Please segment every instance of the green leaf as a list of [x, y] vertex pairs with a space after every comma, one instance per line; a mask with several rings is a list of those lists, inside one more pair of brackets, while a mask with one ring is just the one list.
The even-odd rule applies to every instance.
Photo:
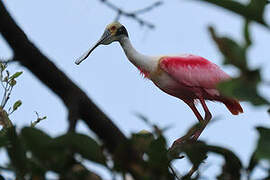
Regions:
[[4, 82], [8, 82], [8, 76], [5, 76], [3, 80]]
[[33, 153], [33, 155], [42, 161], [46, 161], [50, 159], [52, 155], [51, 152], [48, 148], [49, 144], [52, 143], [53, 139], [48, 135], [40, 130], [39, 130], [35, 128], [26, 127], [21, 130], [21, 136], [25, 145], [27, 149]]
[[243, 4], [233, 0], [199, 0], [202, 1], [207, 2], [218, 6], [226, 9], [244, 17], [245, 18], [249, 20], [255, 21], [265, 26], [269, 27], [265, 22], [264, 18], [263, 17], [265, 5], [267, 4], [267, 0], [251, 0], [249, 4]]
[[20, 107], [22, 105], [22, 101], [20, 100], [19, 100], [15, 102], [13, 106], [13, 111], [17, 110], [19, 106]]
[[7, 151], [12, 165], [15, 169], [16, 175], [18, 178], [18, 179], [22, 179], [22, 178], [28, 171], [28, 162], [26, 156], [26, 152], [20, 137], [17, 134], [15, 127], [13, 126], [14, 127], [7, 128], [6, 131], [6, 136], [8, 139], [9, 144], [7, 147]]
[[8, 139], [6, 135], [6, 131], [7, 130], [4, 129], [0, 130], [0, 148], [4, 146], [7, 146], [8, 144]]
[[102, 152], [100, 145], [94, 140], [90, 137], [82, 134], [73, 133], [70, 133], [63, 135], [54, 139], [53, 144], [54, 142], [54, 146], [60, 146], [64, 148], [71, 148], [74, 152], [79, 154], [83, 157], [87, 159], [101, 164], [106, 165], [106, 158]]
[[33, 143], [38, 146], [42, 146], [42, 145], [51, 143], [53, 139], [47, 134], [44, 132], [36, 128], [26, 127], [21, 130], [21, 136], [26, 140], [31, 143]]
[[252, 42], [250, 38], [249, 25], [249, 21], [246, 21], [244, 26], [244, 30], [245, 44], [244, 46], [246, 50], [252, 43]]
[[207, 157], [207, 147], [204, 142], [200, 141], [195, 142], [191, 141], [187, 141], [180, 144], [176, 144], [171, 151], [174, 155], [173, 156], [176, 157], [175, 155], [185, 153], [193, 165], [197, 168]]
[[162, 174], [166, 173], [168, 171], [169, 161], [167, 154], [166, 141], [164, 137], [160, 136], [158, 138], [151, 142], [147, 152], [146, 152], [149, 158], [148, 162], [150, 167], [157, 170], [157, 172], [161, 173]]
[[15, 86], [16, 84], [16, 80], [15, 79], [11, 79], [9, 82], [10, 86]]
[[207, 157], [207, 153], [211, 153], [209, 152], [215, 153], [222, 156], [225, 160], [225, 162], [223, 166], [222, 173], [220, 174], [218, 179], [240, 179], [241, 172], [242, 168], [242, 164], [238, 157], [232, 152], [230, 150], [221, 147], [208, 145], [201, 141], [194, 142], [192, 141], [186, 141], [181, 144], [175, 144], [171, 150], [169, 152], [171, 156], [176, 157], [177, 152], [178, 154], [185, 153], [194, 166], [195, 169], [199, 167], [200, 164], [204, 162], [204, 161]]
[[257, 129], [259, 133], [259, 138], [255, 154], [255, 156], [257, 159], [258, 160], [266, 159], [267, 160], [270, 162], [270, 129], [268, 128], [261, 127], [257, 127]]
[[223, 166], [221, 174], [216, 178], [218, 179], [241, 179], [241, 172], [243, 167], [241, 162], [239, 158], [230, 150], [222, 147], [207, 145], [207, 148], [208, 152], [212, 152], [221, 155], [225, 160], [225, 162]]
[[29, 165], [35, 166], [34, 169], [40, 172], [51, 170], [60, 173], [63, 171], [63, 168], [66, 168], [67, 164], [70, 164], [73, 160], [72, 152], [67, 148], [62, 146], [54, 146], [53, 140], [50, 136], [38, 129], [29, 127], [26, 127], [22, 129], [21, 134], [22, 139], [27, 151], [30, 152], [30, 161], [33, 162]]
[[131, 137], [132, 145], [133, 143], [135, 149], [139, 152], [143, 153], [147, 151], [152, 141], [154, 141], [154, 137], [152, 133], [148, 132], [149, 133], [145, 132], [138, 132], [140, 133], [132, 134], [132, 139]]
[[7, 66], [7, 65], [0, 62], [0, 68], [1, 72], [5, 70]]
[[250, 176], [250, 175], [255, 168], [258, 164], [259, 162], [257, 158], [256, 157], [256, 149], [252, 154], [249, 161], [249, 164], [247, 168], [247, 172], [249, 176]]
[[80, 154], [82, 157], [101, 164], [106, 165], [106, 159], [102, 152], [102, 151], [98, 144], [92, 139], [88, 136], [74, 133], [70, 133], [54, 138], [52, 138], [45, 133], [35, 128], [31, 128], [27, 127], [22, 129], [21, 135], [25, 144], [27, 149], [31, 152], [35, 160], [41, 165], [47, 169], [52, 170], [57, 172], [61, 172], [66, 166], [74, 161], [73, 154], [76, 153]]
[[254, 17], [255, 15], [254, 19], [255, 18], [262, 23], [264, 22], [263, 15], [265, 7], [267, 4], [267, 0], [250, 0], [250, 2], [247, 6], [247, 10], [248, 9], [251, 15], [251, 12]]
[[248, 30], [248, 23], [247, 21], [244, 28], [245, 40], [245, 44], [243, 47], [231, 39], [224, 37], [218, 37], [215, 32], [214, 28], [210, 27], [209, 30], [211, 34], [213, 39], [217, 44], [225, 59], [224, 64], [231, 64], [235, 66], [241, 70], [241, 75], [239, 78], [235, 78], [229, 81], [223, 82], [218, 85], [218, 89], [222, 92], [223, 95], [241, 100], [245, 100], [249, 101], [254, 105], [258, 105], [269, 104], [269, 102], [258, 93], [257, 87], [261, 79], [260, 73], [260, 69], [252, 70], [248, 69], [247, 63], [246, 52], [247, 48], [251, 43]]
[[60, 173], [62, 172], [65, 167], [73, 161], [72, 153], [66, 148], [64, 147], [56, 147], [52, 146], [53, 144], [53, 139], [48, 135], [40, 130], [33, 128], [27, 127], [22, 129], [21, 134], [22, 139], [27, 151], [29, 152], [30, 156], [29, 158], [31, 163], [29, 164], [32, 166], [31, 169], [36, 172], [41, 173], [51, 170]]
[[17, 72], [10, 77], [10, 79], [14, 79], [20, 76], [23, 72], [21, 71], [22, 72]]
[[231, 97], [236, 98], [240, 100], [245, 100], [250, 102], [254, 105], [260, 105], [269, 104], [269, 102], [261, 96], [259, 94], [257, 90], [257, 85], [256, 80], [252, 81], [251, 79], [247, 78], [239, 77], [241, 78], [236, 78], [229, 81], [223, 82], [218, 85], [218, 88], [222, 94], [228, 97]]
[[215, 31], [213, 27], [209, 27], [209, 31], [211, 34], [213, 40], [214, 40], [224, 57], [224, 64], [231, 64], [237, 67], [242, 70], [247, 70], [246, 53], [246, 49], [241, 47], [238, 43], [231, 39], [227, 37], [221, 37], [217, 36]]

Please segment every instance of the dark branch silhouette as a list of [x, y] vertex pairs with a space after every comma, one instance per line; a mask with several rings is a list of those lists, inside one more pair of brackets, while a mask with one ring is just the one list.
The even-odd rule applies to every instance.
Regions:
[[61, 99], [67, 108], [69, 113], [68, 120], [69, 118], [69, 131], [75, 131], [76, 122], [80, 119], [85, 122], [90, 129], [95, 132], [102, 141], [107, 149], [114, 155], [117, 156], [116, 152], [120, 145], [122, 152], [117, 154], [123, 158], [122, 166], [130, 172], [136, 177], [135, 172], [132, 167], [137, 162], [137, 157], [132, 149], [127, 144], [127, 139], [125, 136], [107, 116], [94, 104], [88, 96], [59, 69], [55, 65], [52, 61], [47, 58], [27, 37], [26, 35], [14, 21], [4, 6], [1, 0], [0, 3], [0, 32], [13, 51], [13, 59], [14, 59], [27, 68], [43, 83], [54, 93]]
[[[114, 160], [125, 171], [131, 173], [136, 180], [140, 180], [143, 175], [148, 174], [155, 175], [155, 169], [146, 168], [144, 160], [142, 158], [131, 146], [130, 142], [118, 128], [92, 101], [86, 94], [59, 69], [57, 68], [55, 64], [38, 49], [27, 37], [27, 36], [19, 26], [15, 22], [6, 9], [2, 1], [0, 1], [0, 33], [6, 41], [12, 50], [13, 54], [11, 58], [4, 62], [18, 62], [29, 70], [44, 84], [61, 99], [68, 110], [69, 131], [75, 131], [76, 124], [78, 120], [83, 120], [86, 124], [103, 142], [105, 147], [110, 153]], [[107, 1], [103, 0], [104, 3], [115, 8], [118, 12], [118, 16], [124, 16], [132, 18], [137, 21], [142, 25], [148, 26], [150, 28], [155, 28], [152, 24], [140, 19], [137, 15], [147, 12], [160, 5], [161, 2], [154, 3], [153, 5], [140, 10], [129, 13], [118, 8]]]
[[12, 49], [14, 54], [13, 57], [24, 66], [28, 68], [35, 76], [47, 86], [56, 94], [59, 96], [69, 110], [69, 119], [72, 120], [70, 129], [74, 130], [76, 121], [79, 119], [81, 119], [105, 142], [110, 146], [110, 150], [114, 151], [113, 150], [116, 145], [120, 142], [127, 140], [123, 134], [105, 114], [88, 98], [86, 94], [65, 75], [61, 70], [56, 67], [52, 61], [51, 61], [37, 49], [33, 43], [29, 41], [26, 35], [17, 25], [8, 13], [4, 7], [2, 2], [0, 2], [0, 32], [7, 42]]
[[137, 10], [132, 12], [128, 12], [120, 8], [114, 4], [107, 0], [98, 0], [103, 3], [108, 7], [113, 10], [117, 12], [117, 17], [116, 15], [115, 21], [117, 21], [122, 17], [120, 16], [124, 16], [130, 18], [131, 18], [136, 21], [142, 26], [145, 26], [151, 29], [155, 28], [155, 25], [150, 22], [147, 21], [142, 19], [143, 18], [138, 17], [139, 14], [142, 14], [150, 11], [159, 6], [163, 4], [163, 2], [161, 1], [156, 2], [149, 6], [142, 9]]

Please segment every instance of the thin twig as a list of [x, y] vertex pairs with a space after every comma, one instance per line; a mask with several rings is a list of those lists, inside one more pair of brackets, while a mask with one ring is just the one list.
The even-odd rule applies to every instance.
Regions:
[[13, 59], [5, 60], [1, 60], [0, 58], [0, 62], [3, 63], [7, 64], [8, 63], [17, 62]]
[[7, 64], [12, 62], [16, 62], [14, 58], [13, 57], [11, 58], [6, 59], [8, 58], [2, 58], [1, 56], [0, 61], [0, 63], [2, 63], [6, 65]]
[[139, 10], [133, 11], [134, 14], [141, 14], [146, 13], [163, 4], [163, 2], [162, 1], [158, 1], [149, 6]]
[[171, 166], [173, 165], [169, 165], [169, 169], [170, 169], [173, 175], [177, 180], [182, 180], [180, 179], [182, 178], [178, 177], [178, 173], [176, 173], [175, 169]]
[[[193, 165], [189, 172], [185, 175], [180, 178], [182, 179], [191, 179], [192, 175], [198, 170], [198, 166]], [[196, 179], [199, 177], [197, 176], [198, 177], [194, 179]]]
[[114, 4], [107, 0], [100, 0], [100, 2], [104, 3], [106, 6], [113, 10], [117, 12], [117, 14], [115, 20], [116, 21], [117, 21], [123, 16], [134, 19], [136, 21], [142, 26], [146, 26], [151, 29], [155, 28], [155, 25], [150, 22], [147, 21], [137, 16], [140, 14], [148, 12], [159, 6], [163, 4], [163, 2], [161, 1], [156, 2], [149, 6], [145, 8], [133, 11], [134, 12], [128, 12], [120, 8]]
[[32, 121], [30, 126], [32, 127], [35, 127], [39, 122], [46, 119], [47, 117], [48, 116], [40, 117], [38, 113], [38, 112], [35, 111], [37, 118], [38, 119], [33, 122]]
[[[8, 80], [4, 81], [6, 84], [7, 85], [2, 84], [3, 82], [2, 78], [1, 81], [1, 83], [4, 89], [4, 93], [1, 103], [1, 107], [4, 108], [7, 102], [10, 98], [10, 95], [13, 88], [14, 87], [9, 84], [10, 81], [7, 79]], [[7, 78], [9, 78], [9, 74], [7, 70], [6, 73], [7, 71]]]
[[8, 88], [8, 84], [6, 81], [6, 85], [4, 87], [4, 93], [1, 103], [1, 107], [4, 108], [9, 98]]

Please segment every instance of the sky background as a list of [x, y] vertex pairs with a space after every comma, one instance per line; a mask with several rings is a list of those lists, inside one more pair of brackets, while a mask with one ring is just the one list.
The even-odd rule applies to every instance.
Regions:
[[[3, 1], [18, 24], [25, 32], [30, 40], [80, 87], [86, 92], [89, 96], [115, 123], [127, 135], [144, 129], [151, 130], [146, 124], [135, 116], [135, 113], [141, 113], [161, 127], [172, 126], [165, 134], [168, 138], [168, 145], [181, 136], [197, 121], [191, 110], [182, 101], [164, 93], [147, 80], [142, 78], [137, 69], [128, 61], [119, 44], [115, 42], [109, 46], [101, 46], [95, 50], [89, 58], [79, 66], [74, 65], [75, 60], [99, 39], [104, 30], [105, 26], [114, 20], [116, 13], [98, 0], [50, 0], [44, 1], [28, 0], [20, 1], [11, 0]], [[207, 31], [207, 25], [213, 25], [219, 34], [230, 36], [239, 41], [243, 41], [242, 32], [243, 23], [242, 18], [232, 13], [209, 4], [196, 1], [171, 0], [150, 12], [139, 16], [157, 26], [153, 31], [146, 27], [142, 27], [134, 20], [123, 17], [119, 20], [128, 30], [131, 41], [138, 51], [150, 55], [191, 53], [202, 56], [221, 66], [223, 70], [232, 76], [237, 76], [237, 70], [229, 66], [222, 66], [222, 57]], [[214, 122], [207, 127], [200, 138], [211, 144], [218, 145], [232, 149], [247, 165], [250, 155], [254, 149], [258, 135], [254, 127], [262, 125], [269, 127], [269, 117], [266, 106], [255, 107], [245, 102], [241, 103], [245, 113], [235, 117], [220, 103], [207, 102], [208, 106], [214, 117], [218, 117], [219, 121]], [[27, 70], [17, 63], [13, 63], [9, 67], [10, 72], [24, 71], [13, 91], [9, 105], [11, 105], [18, 99], [22, 99], [23, 105], [10, 117], [18, 128], [28, 125], [36, 119], [35, 111], [49, 118], [37, 126], [54, 136], [67, 132], [67, 111], [61, 100], [56, 96]], [[253, 68], [261, 67], [264, 79], [270, 81], [270, 72], [269, 49], [270, 31], [263, 27], [253, 22], [251, 29], [253, 44], [249, 52], [249, 65]], [[144, 8], [156, 1], [113, 0], [114, 4], [128, 11]], [[222, 158], [209, 156], [204, 172], [214, 175], [219, 172], [219, 166], [222, 162]], [[12, 52], [0, 35], [0, 57], [7, 58], [11, 56]], [[262, 85], [259, 91], [270, 100], [269, 87]], [[110, 178], [107, 172], [95, 167], [97, 165], [88, 165], [106, 178]], [[77, 128], [78, 132], [89, 134], [87, 127], [80, 122]], [[187, 162], [181, 161], [175, 164], [175, 168], [187, 170]], [[0, 159], [6, 159], [5, 153], [1, 150]], [[270, 19], [269, 7], [267, 7], [266, 19]]]

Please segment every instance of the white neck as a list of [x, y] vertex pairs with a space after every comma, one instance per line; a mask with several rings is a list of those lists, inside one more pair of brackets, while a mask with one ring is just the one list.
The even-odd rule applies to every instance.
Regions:
[[156, 58], [149, 56], [148, 56], [141, 54], [135, 50], [135, 49], [132, 45], [128, 37], [124, 37], [119, 40], [119, 41], [127, 57], [130, 61], [132, 63], [138, 68], [149, 73], [150, 73], [156, 69], [157, 63], [155, 60]]

